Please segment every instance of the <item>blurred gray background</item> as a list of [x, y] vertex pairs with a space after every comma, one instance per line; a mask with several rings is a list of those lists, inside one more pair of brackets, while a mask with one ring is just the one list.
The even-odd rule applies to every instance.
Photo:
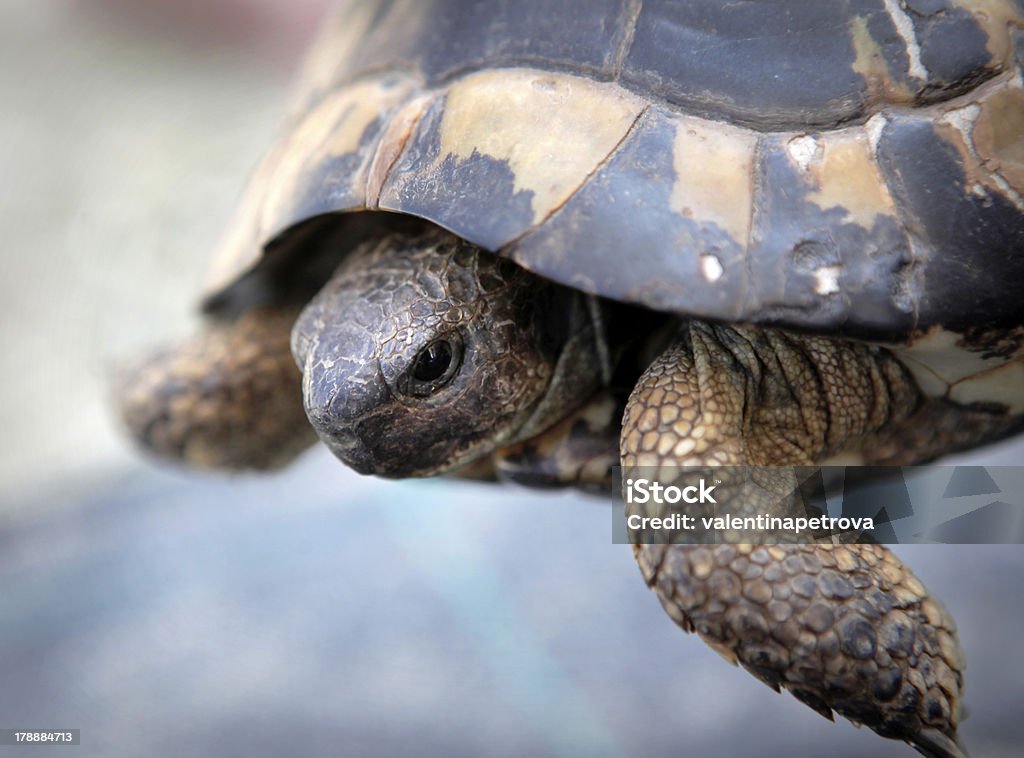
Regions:
[[[317, 448], [279, 476], [217, 477], [167, 469], [135, 455], [111, 421], [108, 385], [116, 362], [195, 327], [192, 308], [205, 261], [248, 174], [273, 136], [297, 57], [322, 10], [323, 0], [102, 0], [6, 0], [0, 7], [0, 214], [5, 242], [0, 261], [0, 728], [80, 728], [83, 745], [64, 749], [75, 755], [736, 755], [910, 755], [909, 749], [843, 723], [830, 724], [790, 698], [774, 694], [675, 628], [643, 585], [628, 549], [611, 544], [610, 509], [600, 500], [444, 482], [389, 483], [356, 477]], [[966, 740], [976, 757], [1024, 754], [1024, 655], [1024, 547], [950, 546], [899, 550], [957, 617], [969, 659]], [[1024, 463], [1020, 443], [991, 448], [965, 460], [1010, 464]]]

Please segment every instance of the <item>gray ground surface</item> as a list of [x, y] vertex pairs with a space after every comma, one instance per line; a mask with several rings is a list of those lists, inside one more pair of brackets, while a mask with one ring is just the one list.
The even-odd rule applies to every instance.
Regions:
[[[113, 363], [142, 346], [188, 330], [191, 292], [245, 175], [271, 137], [284, 94], [284, 71], [266, 63], [273, 32], [225, 47], [190, 39], [181, 29], [129, 24], [122, 16], [127, 3], [105, 2], [106, 13], [71, 12], [69, 2], [17, 0], [0, 5], [0, 166], [0, 217], [6, 242], [0, 256], [0, 727], [80, 727], [84, 745], [61, 755], [737, 755], [910, 755], [909, 750], [842, 723], [832, 725], [786, 696], [775, 695], [675, 628], [643, 585], [627, 548], [611, 544], [610, 510], [589, 499], [441, 482], [388, 483], [358, 478], [317, 449], [279, 477], [220, 478], [163, 470], [133, 456], [110, 423], [105, 391]], [[901, 553], [958, 617], [968, 658], [969, 717], [963, 733], [975, 756], [1021, 755], [1024, 743], [1021, 709], [1024, 547], [905, 548]], [[1021, 463], [1019, 445], [983, 454], [985, 462]], [[281, 31], [283, 57], [295, 33]], [[233, 7], [267, 0], [232, 0]]]
[[[83, 729], [82, 755], [736, 755], [909, 755], [909, 750], [842, 723], [830, 724], [788, 697], [776, 695], [674, 628], [642, 583], [627, 547], [610, 544], [610, 508], [588, 499], [438, 482], [388, 484], [357, 478], [318, 449], [281, 477], [225, 480], [138, 469], [90, 491], [53, 491], [42, 516], [0, 529], [0, 715], [9, 725], [61, 725]], [[970, 716], [963, 731], [976, 756], [1019, 755], [1024, 736], [1020, 715], [1023, 551], [1019, 547], [955, 547], [902, 549], [901, 553], [956, 614], [968, 656]]]

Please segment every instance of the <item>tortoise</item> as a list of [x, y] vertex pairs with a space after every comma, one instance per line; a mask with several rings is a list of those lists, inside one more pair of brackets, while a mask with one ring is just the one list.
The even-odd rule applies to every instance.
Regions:
[[[1024, 263], [1024, 107], [1020, 43], [1024, 9], [1013, 0], [878, 0], [759, 2], [374, 0], [344, 3], [323, 24], [280, 139], [255, 173], [209, 273], [204, 299], [209, 327], [192, 341], [156, 355], [124, 375], [122, 417], [144, 447], [193, 465], [275, 469], [319, 439], [358, 472], [390, 477], [446, 474], [601, 489], [613, 465], [797, 465], [824, 461], [902, 465], [976, 446], [1020, 431], [1024, 417], [1024, 309], [1016, 294]], [[673, 620], [764, 681], [832, 719], [833, 711], [930, 755], [956, 756], [964, 666], [952, 618], [888, 548], [868, 544], [636, 545], [640, 571]]]

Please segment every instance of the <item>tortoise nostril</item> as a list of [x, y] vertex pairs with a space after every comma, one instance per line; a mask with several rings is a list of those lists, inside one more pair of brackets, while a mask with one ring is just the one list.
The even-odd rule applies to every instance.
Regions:
[[310, 421], [318, 430], [323, 429], [328, 432], [337, 428], [350, 426], [363, 419], [373, 412], [388, 396], [387, 389], [374, 385], [353, 385], [341, 386], [329, 383], [313, 381], [304, 390], [304, 403], [307, 415]]
[[338, 387], [326, 383], [309, 381], [304, 388], [304, 404], [307, 417], [319, 438], [337, 458], [360, 474], [368, 474], [374, 471], [373, 457], [358, 431], [358, 422], [371, 411], [376, 404], [360, 402], [366, 398], [354, 397], [352, 393], [339, 391]]
[[377, 362], [351, 358], [342, 351], [322, 342], [307, 354], [303, 368], [303, 400], [307, 415], [314, 426], [353, 422], [372, 412], [391, 395]]

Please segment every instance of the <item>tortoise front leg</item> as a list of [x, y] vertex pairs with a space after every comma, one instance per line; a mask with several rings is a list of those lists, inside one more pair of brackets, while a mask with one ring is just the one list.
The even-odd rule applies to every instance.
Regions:
[[[784, 688], [827, 718], [835, 711], [888, 737], [906, 740], [926, 755], [960, 756], [955, 732], [960, 714], [963, 662], [952, 618], [890, 550], [878, 545], [781, 544], [760, 547], [748, 545], [638, 545], [633, 548], [643, 574], [670, 616], [686, 631], [695, 631], [726, 658], [741, 665], [775, 689]], [[753, 328], [734, 328], [691, 322], [684, 325], [674, 344], [646, 370], [629, 398], [623, 422], [621, 449], [625, 478], [630, 467], [752, 465], [808, 465], [908, 416], [919, 404], [918, 389], [901, 365], [885, 350], [855, 343]]]
[[300, 374], [289, 348], [291, 329], [300, 309], [296, 306], [252, 309], [233, 321], [212, 323], [204, 332], [173, 348], [160, 352], [120, 375], [118, 394], [122, 419], [139, 444], [157, 454], [192, 465], [231, 469], [269, 469], [284, 466], [317, 440], [303, 410]]

